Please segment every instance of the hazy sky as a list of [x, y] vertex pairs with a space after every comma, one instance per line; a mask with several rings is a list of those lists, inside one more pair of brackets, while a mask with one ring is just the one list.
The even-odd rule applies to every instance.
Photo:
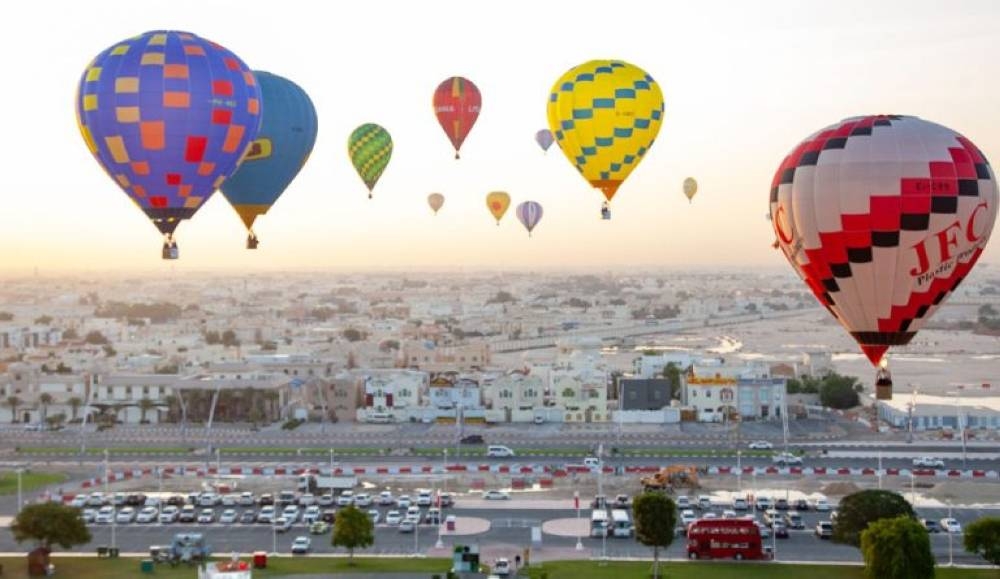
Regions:
[[[0, 270], [113, 268], [242, 269], [598, 265], [786, 265], [765, 218], [771, 176], [787, 151], [811, 132], [848, 116], [877, 113], [911, 114], [946, 125], [971, 138], [997, 166], [1000, 153], [999, 1], [841, 1], [553, 2], [380, 1], [372, 2], [258, 1], [104, 0], [18, 3], [0, 23], [4, 78], [0, 101], [3, 122], [0, 227]], [[77, 132], [72, 104], [78, 80], [89, 60], [116, 41], [153, 29], [184, 29], [226, 46], [251, 66], [293, 79], [311, 95], [319, 115], [319, 138], [310, 160], [291, 187], [255, 228], [262, 241], [257, 252], [244, 250], [244, 226], [219, 193], [178, 230], [182, 259], [169, 265], [159, 260], [160, 234], [97, 165]], [[656, 144], [615, 197], [613, 220], [599, 220], [600, 193], [590, 188], [555, 146], [543, 155], [532, 137], [545, 123], [546, 98], [554, 81], [569, 68], [596, 57], [622, 59], [646, 69], [660, 84], [666, 101], [665, 119]], [[431, 94], [441, 79], [463, 75], [480, 86], [484, 108], [457, 161], [431, 110]], [[394, 155], [371, 200], [348, 160], [345, 141], [354, 126], [371, 121], [387, 126], [395, 141]], [[529, 199], [542, 202], [546, 214], [530, 240], [510, 211], [498, 228], [484, 206], [486, 192], [507, 189], [515, 203]], [[696, 176], [701, 188], [692, 205], [681, 194], [684, 177]], [[426, 195], [434, 190], [447, 196], [436, 218], [427, 207]], [[1000, 264], [996, 239], [983, 260]]]

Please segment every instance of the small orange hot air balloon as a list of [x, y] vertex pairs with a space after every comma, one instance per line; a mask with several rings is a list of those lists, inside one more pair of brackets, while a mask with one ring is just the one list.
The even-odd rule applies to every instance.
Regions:
[[496, 220], [498, 227], [511, 202], [510, 196], [506, 192], [500, 191], [495, 191], [490, 193], [486, 197], [486, 203], [489, 210]]

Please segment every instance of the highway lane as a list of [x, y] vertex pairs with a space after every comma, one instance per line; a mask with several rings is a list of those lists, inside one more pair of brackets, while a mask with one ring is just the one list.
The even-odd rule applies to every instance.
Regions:
[[[215, 552], [221, 554], [235, 551], [245, 553], [257, 550], [288, 552], [292, 541], [297, 536], [307, 534], [305, 525], [298, 525], [286, 534], [275, 534], [269, 525], [259, 524], [162, 525], [161, 524], [132, 524], [114, 526], [115, 544], [124, 552], [147, 552], [151, 545], [167, 544], [176, 532], [203, 532]], [[458, 507], [447, 511], [462, 517], [477, 517], [491, 521], [491, 529], [483, 534], [461, 537], [444, 537], [445, 547], [475, 541], [481, 545], [505, 545], [513, 548], [530, 546], [530, 528], [546, 520], [577, 517], [574, 509], [490, 508], [462, 508], [460, 503]], [[826, 518], [827, 513], [803, 512], [806, 530], [792, 531], [789, 539], [768, 540], [775, 545], [778, 560], [808, 560], [846, 562], [861, 562], [858, 549], [815, 538], [813, 531], [816, 521]], [[368, 551], [375, 553], [426, 553], [437, 541], [437, 527], [422, 525], [417, 534], [400, 533], [397, 528], [381, 524], [376, 527], [375, 545]], [[593, 556], [628, 557], [649, 557], [652, 552], [632, 539], [617, 538], [597, 539], [586, 537], [582, 539], [583, 547]], [[98, 545], [111, 545], [112, 526], [108, 525], [91, 525], [93, 541], [77, 550], [90, 551]], [[932, 548], [939, 563], [949, 561], [948, 535], [931, 533]], [[953, 509], [953, 515], [964, 525], [987, 513], [998, 514], [1000, 510], [966, 509]], [[961, 547], [961, 536], [952, 536], [952, 560], [957, 563], [978, 563], [978, 559], [965, 553]], [[542, 544], [547, 547], [574, 547], [577, 538], [544, 534]], [[330, 545], [330, 535], [312, 535], [315, 552], [336, 552]], [[21, 551], [6, 529], [0, 532], [0, 551]], [[665, 556], [678, 558], [683, 557], [684, 539], [679, 536]], [[949, 514], [946, 509], [920, 509], [919, 515], [936, 520]], [[384, 507], [379, 509], [383, 516], [389, 509]], [[586, 517], [590, 511], [582, 511], [581, 515]]]

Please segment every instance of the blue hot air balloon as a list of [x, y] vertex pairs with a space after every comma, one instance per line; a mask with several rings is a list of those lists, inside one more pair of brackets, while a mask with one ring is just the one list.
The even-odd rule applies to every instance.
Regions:
[[215, 43], [185, 31], [152, 31], [121, 41], [101, 52], [84, 71], [79, 83], [76, 100], [78, 126], [86, 144], [103, 169], [145, 213], [164, 236], [163, 258], [177, 258], [177, 246], [172, 235], [180, 221], [191, 217], [238, 166], [260, 125], [261, 99], [255, 76], [235, 54]]
[[318, 127], [316, 111], [307, 93], [295, 83], [280, 76], [261, 71], [255, 71], [263, 103], [263, 110], [260, 130], [238, 170], [222, 185], [222, 192], [239, 215], [248, 230], [247, 249], [256, 249], [259, 240], [252, 229], [255, 219], [268, 211], [295, 178], [309, 157], [316, 139]]
[[546, 152], [554, 142], [554, 138], [552, 132], [547, 129], [542, 129], [536, 132], [535, 137], [536, 143]]

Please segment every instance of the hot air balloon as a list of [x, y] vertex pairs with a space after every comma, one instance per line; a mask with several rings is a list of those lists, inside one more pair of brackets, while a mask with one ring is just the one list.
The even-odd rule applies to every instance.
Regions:
[[86, 145], [108, 175], [141, 208], [164, 236], [163, 259], [176, 259], [178, 253], [174, 233], [180, 221], [191, 218], [238, 165], [258, 131], [261, 118], [261, 95], [254, 75], [236, 55], [220, 45], [185, 31], [151, 31], [115, 44], [99, 54], [86, 69], [80, 81], [76, 99], [77, 123]]
[[536, 132], [535, 139], [539, 146], [546, 152], [554, 142], [554, 138], [551, 131], [547, 129], [543, 129]]
[[438, 193], [431, 193], [427, 198], [428, 204], [434, 212], [435, 216], [437, 213], [444, 204], [445, 198], [442, 194]]
[[435, 114], [439, 123], [451, 142], [455, 150], [455, 159], [459, 159], [459, 151], [464, 141], [478, 117], [481, 106], [481, 96], [477, 87], [470, 81], [461, 77], [451, 77], [440, 83], [433, 95], [433, 105]]
[[496, 220], [499, 227], [500, 221], [506, 212], [511, 202], [510, 196], [506, 192], [500, 191], [494, 191], [486, 195], [486, 204], [490, 212]]
[[987, 243], [997, 215], [998, 189], [995, 174], [980, 150], [972, 142], [948, 128], [910, 116], [878, 115], [846, 119], [816, 132], [789, 152], [775, 173], [770, 193], [770, 214], [778, 246], [821, 303], [854, 338], [873, 365], [878, 365], [889, 347], [907, 344], [973, 267]]
[[[592, 186], [601, 190], [609, 203], [621, 185], [650, 149], [660, 128], [664, 107], [661, 90], [651, 76], [636, 66], [617, 60], [592, 60], [571, 69], [559, 78], [552, 87], [547, 109], [549, 127], [566, 157]], [[605, 219], [611, 216], [606, 204], [601, 214]]]
[[353, 165], [367, 187], [369, 191], [369, 198], [372, 198], [372, 190], [384, 171], [391, 157], [393, 149], [393, 142], [390, 134], [382, 126], [372, 123], [366, 123], [355, 129], [350, 136], [348, 142], [348, 151]]
[[697, 181], [693, 178], [689, 177], [684, 180], [683, 185], [683, 193], [688, 199], [690, 203], [697, 192], [698, 186]]
[[543, 215], [543, 211], [542, 207], [539, 203], [532, 201], [526, 201], [519, 204], [516, 208], [516, 214], [519, 220], [527, 230], [530, 238], [533, 229], [537, 226]]
[[264, 107], [262, 112], [260, 130], [239, 168], [222, 186], [223, 194], [239, 215], [248, 230], [247, 249], [257, 248], [258, 240], [252, 228], [256, 217], [266, 213], [295, 178], [309, 157], [317, 136], [317, 115], [309, 96], [298, 85], [280, 76], [261, 71], [255, 71]]

